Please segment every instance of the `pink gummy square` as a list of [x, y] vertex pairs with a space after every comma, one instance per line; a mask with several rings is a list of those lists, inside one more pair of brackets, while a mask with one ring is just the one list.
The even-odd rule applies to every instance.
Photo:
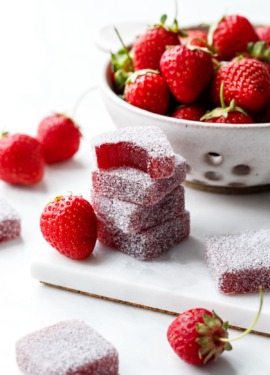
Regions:
[[116, 198], [108, 198], [96, 193], [92, 193], [92, 204], [98, 216], [103, 220], [111, 223], [111, 224], [125, 233], [136, 232], [140, 232], [144, 230], [157, 225], [164, 221], [171, 220], [184, 213], [185, 207], [184, 188], [183, 186], [179, 186], [167, 194], [158, 202], [153, 205], [145, 206], [120, 200]]
[[143, 171], [149, 174], [151, 178], [156, 179], [166, 178], [173, 175], [175, 166], [174, 159], [174, 153], [172, 148], [164, 133], [157, 127], [147, 127], [141, 127], [127, 128], [113, 132], [105, 133], [92, 139], [92, 143], [98, 169], [106, 169], [124, 167], [132, 167]]
[[255, 231], [246, 231], [238, 233], [207, 237], [205, 241], [205, 256], [206, 262], [209, 272], [219, 291], [225, 294], [231, 294], [254, 293], [259, 292], [260, 284], [266, 291], [270, 291], [270, 229], [262, 229]]
[[118, 375], [118, 354], [116, 350], [109, 342], [93, 329], [84, 322], [75, 320], [63, 321], [30, 334], [19, 340], [16, 344], [16, 357], [18, 366], [23, 373], [27, 375], [100, 375]]
[[146, 206], [154, 204], [161, 200], [164, 196], [181, 184], [184, 180], [186, 176], [186, 162], [184, 158], [179, 155], [175, 155], [175, 172], [171, 177], [162, 179], [152, 179], [148, 174], [136, 169], [127, 167], [108, 169], [110, 170], [103, 170], [97, 169], [92, 172], [92, 187], [94, 192], [109, 198], [114, 198], [125, 201]]
[[167, 252], [170, 248], [184, 240], [189, 235], [190, 229], [190, 216], [187, 210], [183, 214], [171, 220], [168, 220], [160, 224], [140, 232], [134, 233], [125, 233], [114, 226], [111, 223], [103, 221], [98, 218], [98, 240], [105, 245], [116, 249], [140, 260], [151, 260], [156, 258], [162, 254]]
[[18, 214], [15, 209], [10, 206], [8, 202], [7, 203], [4, 199], [0, 199], [0, 242], [2, 242], [18, 238], [20, 236], [21, 226], [20, 222], [20, 218]]

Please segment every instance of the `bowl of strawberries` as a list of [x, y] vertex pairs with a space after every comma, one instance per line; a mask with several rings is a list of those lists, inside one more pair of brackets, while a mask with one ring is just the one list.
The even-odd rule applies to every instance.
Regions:
[[101, 86], [104, 102], [117, 128], [156, 125], [164, 131], [175, 152], [182, 155], [186, 159], [188, 167], [186, 184], [196, 188], [212, 191], [228, 193], [246, 193], [269, 190], [270, 186], [270, 146], [270, 26], [257, 26], [241, 15], [227, 15], [211, 26], [198, 26], [180, 30], [175, 19], [171, 26], [166, 26], [166, 16], [162, 17], [160, 23], [146, 29], [129, 47], [125, 46], [119, 34], [122, 45], [121, 50], [111, 54], [111, 58], [106, 64], [103, 72]]

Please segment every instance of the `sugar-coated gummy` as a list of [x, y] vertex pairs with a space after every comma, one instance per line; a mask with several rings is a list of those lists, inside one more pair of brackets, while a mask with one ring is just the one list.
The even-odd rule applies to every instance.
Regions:
[[164, 221], [171, 220], [184, 212], [185, 208], [184, 188], [183, 186], [179, 186], [167, 194], [158, 202], [153, 205], [144, 206], [124, 201], [114, 198], [108, 198], [98, 194], [99, 193], [92, 193], [92, 203], [96, 212], [102, 219], [111, 223], [118, 229], [119, 229], [125, 233], [138, 232], [157, 225]]
[[190, 229], [190, 214], [186, 210], [183, 214], [171, 220], [168, 220], [156, 226], [150, 228], [141, 232], [133, 233], [125, 233], [114, 226], [111, 223], [103, 221], [98, 218], [98, 240], [105, 245], [114, 248], [140, 260], [151, 260], [156, 258], [162, 254], [167, 252], [170, 248], [184, 240], [189, 235]]
[[92, 171], [92, 189], [97, 193], [104, 196], [142, 205], [146, 206], [154, 204], [161, 200], [164, 196], [181, 184], [184, 180], [186, 176], [186, 161], [182, 156], [175, 154], [175, 172], [171, 177], [162, 179], [152, 179], [148, 174], [134, 168], [126, 167], [103, 170], [97, 169]]
[[20, 218], [16, 210], [12, 207], [10, 205], [6, 200], [2, 199], [0, 199], [0, 242], [2, 242], [12, 240], [17, 238], [20, 236], [21, 228], [21, 223]]
[[207, 237], [205, 241], [205, 259], [209, 272], [219, 291], [225, 294], [231, 294], [254, 293], [258, 292], [261, 284], [265, 291], [270, 291], [270, 229], [260, 229], [262, 230], [246, 231], [238, 233]]
[[143, 127], [132, 127], [112, 132], [104, 133], [101, 135], [94, 137], [91, 141], [94, 152], [96, 163], [98, 168], [105, 169], [124, 167], [132, 167], [143, 171], [149, 174], [151, 178], [156, 179], [167, 178], [173, 175], [175, 166], [174, 159], [175, 158], [173, 150], [165, 135], [160, 128], [152, 126], [147, 126]]
[[16, 356], [18, 367], [24, 374], [31, 375], [118, 375], [118, 353], [111, 343], [102, 336], [83, 321], [75, 320], [63, 321], [34, 332], [20, 339], [16, 344]]

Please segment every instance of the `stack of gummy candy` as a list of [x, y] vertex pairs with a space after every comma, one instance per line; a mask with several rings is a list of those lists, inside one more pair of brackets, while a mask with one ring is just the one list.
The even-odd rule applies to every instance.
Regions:
[[136, 127], [103, 134], [92, 139], [92, 144], [96, 165], [96, 169], [92, 171], [92, 186], [91, 199], [98, 218], [98, 238], [101, 243], [130, 255], [141, 260], [151, 260], [166, 252], [172, 247], [188, 237], [190, 230], [190, 214], [185, 208], [184, 187], [181, 185], [186, 176], [186, 163], [184, 158], [174, 153], [171, 146], [163, 132], [158, 127]]

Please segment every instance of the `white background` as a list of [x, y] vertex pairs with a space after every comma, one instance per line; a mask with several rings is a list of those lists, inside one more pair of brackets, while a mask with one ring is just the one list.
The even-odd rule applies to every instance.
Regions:
[[[74, 159], [66, 164], [48, 167], [43, 182], [33, 188], [20, 188], [0, 183], [0, 196], [6, 198], [19, 212], [22, 217], [22, 240], [0, 245], [0, 374], [18, 374], [15, 357], [15, 341], [25, 334], [63, 319], [76, 318], [85, 320], [113, 343], [120, 353], [120, 375], [203, 374], [253, 374], [264, 375], [270, 372], [268, 363], [269, 339], [251, 335], [234, 345], [234, 351], [225, 355], [218, 361], [202, 369], [193, 368], [178, 360], [166, 341], [166, 331], [172, 317], [53, 289], [41, 285], [31, 278], [29, 269], [32, 261], [42, 249], [42, 240], [39, 229], [39, 217], [42, 209], [49, 199], [58, 194], [70, 191], [89, 197], [89, 174], [90, 166], [89, 137], [113, 127], [97, 92], [92, 92], [83, 100], [76, 117], [84, 135], [81, 149]], [[8, 1], [1, 0], [0, 8], [0, 131], [22, 132], [35, 135], [38, 123], [46, 115], [54, 111], [71, 113], [76, 101], [85, 90], [98, 83], [102, 65], [108, 56], [96, 48], [95, 42], [99, 28], [108, 25], [116, 25], [127, 22], [144, 21], [149, 24], [157, 22], [162, 14], [167, 13], [172, 20], [174, 13], [174, 1], [76, 0], [12, 0]], [[270, 12], [269, 1], [196, 1], [179, 2], [178, 16], [179, 24], [185, 26], [199, 22], [213, 21], [227, 13], [240, 13], [259, 23], [267, 22]]]

